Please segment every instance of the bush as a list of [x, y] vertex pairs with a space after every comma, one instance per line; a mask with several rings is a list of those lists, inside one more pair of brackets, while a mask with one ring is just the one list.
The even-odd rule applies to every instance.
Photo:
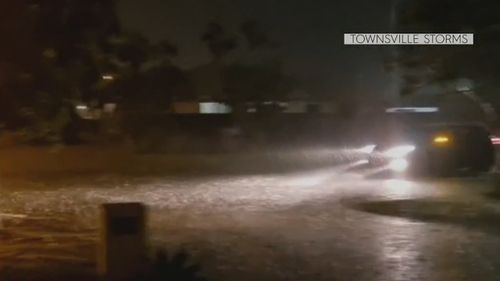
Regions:
[[182, 250], [169, 257], [168, 253], [164, 250], [160, 248], [157, 252], [153, 260], [149, 261], [149, 268], [143, 275], [135, 277], [130, 281], [206, 281], [206, 278], [203, 277], [201, 273], [201, 268], [200, 263], [192, 262], [190, 256], [186, 251]]

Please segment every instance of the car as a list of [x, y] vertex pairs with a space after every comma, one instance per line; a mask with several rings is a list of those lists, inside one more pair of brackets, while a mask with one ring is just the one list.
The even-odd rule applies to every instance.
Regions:
[[490, 171], [495, 162], [495, 150], [486, 126], [476, 123], [436, 123], [432, 124], [420, 124], [412, 126], [400, 126], [396, 129], [392, 128], [383, 134], [375, 143], [364, 148], [367, 153], [368, 161], [370, 166], [376, 168], [397, 173], [409, 173], [442, 176], [454, 175], [460, 173], [478, 174]]

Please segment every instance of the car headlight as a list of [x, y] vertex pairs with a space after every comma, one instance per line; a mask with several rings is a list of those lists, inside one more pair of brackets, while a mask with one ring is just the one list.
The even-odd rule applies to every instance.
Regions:
[[399, 158], [395, 159], [394, 159], [389, 162], [388, 167], [389, 169], [394, 171], [397, 172], [402, 172], [406, 171], [409, 166], [409, 162], [405, 159]]
[[397, 146], [390, 149], [384, 152], [383, 155], [390, 158], [399, 158], [407, 156], [407, 155], [412, 152], [417, 148], [413, 145], [404, 145], [400, 146]]
[[373, 152], [375, 150], [376, 146], [377, 145], [367, 145], [363, 147], [358, 149], [358, 152], [364, 153], [368, 153], [369, 154]]

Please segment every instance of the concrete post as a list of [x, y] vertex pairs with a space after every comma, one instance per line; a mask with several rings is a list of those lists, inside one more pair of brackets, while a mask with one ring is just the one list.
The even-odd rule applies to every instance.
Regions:
[[145, 230], [146, 214], [146, 207], [140, 203], [118, 203], [116, 204], [103, 204], [101, 207], [101, 218], [100, 239], [98, 247], [97, 268], [99, 275], [107, 280], [123, 280], [140, 274], [145, 265], [146, 259], [146, 234]]

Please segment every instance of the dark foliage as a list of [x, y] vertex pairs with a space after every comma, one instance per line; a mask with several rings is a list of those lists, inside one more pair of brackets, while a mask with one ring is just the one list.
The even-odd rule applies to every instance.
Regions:
[[252, 20], [248, 20], [241, 24], [240, 30], [246, 39], [249, 46], [251, 50], [258, 48], [258, 47], [267, 46], [271, 43], [267, 35], [262, 29], [257, 22]]
[[190, 259], [190, 257], [186, 251], [182, 250], [169, 257], [168, 253], [163, 250], [159, 250], [156, 255], [154, 260], [152, 261], [150, 270], [144, 276], [140, 276], [132, 280], [135, 281], [205, 281], [207, 280], [201, 275], [201, 266], [197, 263], [193, 263]]
[[475, 46], [425, 46], [411, 47], [405, 46], [400, 48], [397, 63], [399, 70], [403, 72], [405, 84], [404, 94], [410, 94], [423, 85], [430, 83], [446, 83], [459, 78], [467, 78], [474, 81], [479, 94], [486, 97], [491, 96], [491, 92], [500, 89], [497, 77], [500, 75], [500, 54], [498, 50], [500, 46], [500, 2], [493, 0], [465, 0], [461, 1], [449, 0], [436, 1], [430, 0], [399, 2], [398, 11], [398, 29], [403, 32], [436, 32], [443, 33], [466, 32], [475, 34]]
[[237, 47], [237, 42], [236, 38], [228, 33], [219, 23], [215, 22], [210, 22], [202, 36], [202, 40], [208, 47], [213, 56], [217, 59], [219, 59], [226, 55]]

